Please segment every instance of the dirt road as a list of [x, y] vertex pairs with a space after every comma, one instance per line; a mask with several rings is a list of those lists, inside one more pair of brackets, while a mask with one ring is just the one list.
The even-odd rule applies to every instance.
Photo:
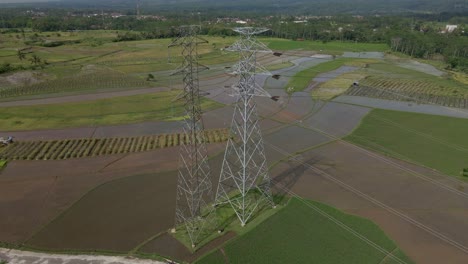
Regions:
[[4, 260], [8, 261], [8, 264], [42, 264], [46, 263], [51, 264], [121, 264], [156, 264], [171, 263], [169, 262], [165, 262], [149, 260], [145, 260], [125, 257], [109, 256], [76, 255], [49, 254], [43, 253], [39, 253], [24, 251], [12, 250], [8, 249], [0, 248], [0, 260]]

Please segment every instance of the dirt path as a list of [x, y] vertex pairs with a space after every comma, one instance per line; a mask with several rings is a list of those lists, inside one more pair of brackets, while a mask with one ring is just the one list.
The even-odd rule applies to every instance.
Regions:
[[225, 252], [224, 248], [220, 248], [220, 252], [221, 252], [224, 258], [225, 264], [229, 264], [229, 260], [226, 253]]
[[156, 264], [171, 263], [151, 260], [146, 260], [126, 257], [114, 256], [103, 256], [81, 255], [74, 255], [52, 254], [30, 252], [26, 251], [12, 250], [8, 249], [0, 248], [0, 260], [4, 260], [8, 261], [8, 264], [42, 264], [46, 263], [51, 264], [63, 264], [67, 263], [72, 264], [132, 264]]
[[52, 104], [69, 103], [87, 101], [110, 98], [126, 96], [145, 94], [158, 92], [163, 91], [168, 91], [170, 88], [160, 87], [152, 88], [137, 89], [121, 91], [107, 92], [75, 95], [49, 98], [34, 99], [15, 101], [4, 102], [0, 102], [0, 107], [24, 106]]

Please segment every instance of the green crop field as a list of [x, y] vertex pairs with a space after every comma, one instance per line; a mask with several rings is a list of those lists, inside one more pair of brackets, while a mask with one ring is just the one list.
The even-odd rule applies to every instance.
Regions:
[[0, 171], [4, 168], [5, 168], [7, 164], [7, 160], [0, 159]]
[[32, 84], [0, 89], [0, 98], [19, 99], [15, 97], [41, 94], [62, 93], [66, 92], [74, 94], [85, 91], [86, 92], [100, 90], [116, 90], [129, 89], [154, 86], [156, 84], [137, 77], [127, 75], [117, 71], [93, 67], [92, 69], [81, 71], [77, 74], [70, 76]]
[[322, 53], [330, 54], [339, 55], [346, 51], [355, 52], [385, 51], [389, 50], [388, 45], [384, 44], [362, 43], [344, 42], [340, 42], [336, 41], [324, 43], [319, 41], [299, 41], [280, 39], [264, 38], [259, 39], [268, 45], [268, 47], [274, 50], [293, 50], [297, 49], [310, 50], [316, 51]]
[[449, 175], [458, 176], [463, 169], [468, 167], [468, 141], [465, 136], [468, 131], [468, 123], [466, 119], [453, 118], [449, 117], [374, 109], [363, 120], [360, 126], [350, 135], [344, 139], [351, 142], [382, 153], [387, 155], [406, 160], [432, 168]]
[[342, 66], [347, 65], [355, 66], [359, 66], [362, 64], [359, 62], [365, 62], [370, 61], [365, 59], [344, 58], [340, 58], [335, 60], [324, 62], [315, 66], [311, 67], [296, 73], [295, 75], [291, 77], [288, 83], [285, 87], [289, 93], [305, 90], [311, 82], [318, 74], [327, 72], [335, 70]]
[[386, 237], [385, 233], [369, 220], [343, 213], [338, 210], [320, 203], [294, 198], [288, 204], [288, 205], [252, 230], [223, 246], [225, 257], [220, 250], [215, 251], [199, 260], [197, 264], [224, 263], [226, 258], [229, 263], [319, 263], [323, 264], [334, 263], [360, 264], [365, 263], [379, 263], [383, 260], [387, 263], [399, 263], [392, 259], [334, 223], [313, 209], [317, 208], [358, 232], [387, 251], [392, 253], [407, 264], [413, 262], [399, 250], [393, 241]]
[[[6, 107], [1, 109], [0, 116], [0, 127], [5, 131], [20, 130], [49, 129], [71, 127], [103, 125], [133, 123], [145, 121], [172, 120], [177, 120], [183, 117], [184, 113], [183, 105], [181, 101], [173, 101], [181, 91], [171, 91], [167, 92], [160, 92], [152, 94], [148, 94], [97, 100], [84, 102], [30, 106]], [[221, 106], [220, 104], [208, 99], [202, 99], [202, 109], [207, 110], [213, 109]]]
[[[116, 31], [84, 31], [80, 32], [26, 32], [24, 37], [16, 34], [2, 34], [2, 44], [0, 48], [0, 55], [2, 63], [9, 63], [11, 67], [23, 69], [0, 75], [0, 100], [5, 101], [9, 100], [28, 99], [32, 96], [47, 96], [51, 94], [71, 94], [84, 93], [97, 90], [127, 90], [139, 87], [164, 86], [169, 84], [162, 80], [179, 66], [182, 60], [180, 47], [167, 48], [172, 39], [159, 39], [113, 42], [117, 35]], [[207, 42], [198, 46], [199, 63], [206, 65], [233, 63], [238, 59], [238, 54], [234, 52], [227, 52], [223, 50], [237, 39], [233, 37], [206, 37]], [[156, 76], [155, 82], [145, 81], [149, 72]], [[63, 44], [56, 46], [45, 46], [44, 43], [59, 42]], [[38, 58], [37, 62], [32, 61], [34, 57]]]

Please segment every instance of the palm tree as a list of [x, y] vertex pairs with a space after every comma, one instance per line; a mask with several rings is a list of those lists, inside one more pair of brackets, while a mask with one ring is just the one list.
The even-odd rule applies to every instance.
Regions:
[[30, 60], [32, 64], [37, 65], [41, 63], [41, 58], [35, 54], [33, 54], [31, 58], [28, 60]]
[[26, 56], [25, 55], [22, 50], [18, 50], [17, 53], [17, 57], [18, 57], [20, 61], [24, 60]]

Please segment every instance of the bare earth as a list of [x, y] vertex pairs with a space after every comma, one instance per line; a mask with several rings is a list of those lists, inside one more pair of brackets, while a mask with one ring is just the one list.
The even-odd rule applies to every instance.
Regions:
[[71, 264], [142, 264], [161, 264], [169, 262], [164, 262], [131, 258], [126, 257], [108, 256], [77, 255], [48, 254], [14, 250], [0, 248], [0, 260], [6, 260], [10, 264], [42, 264], [46, 263], [51, 264], [60, 264], [64, 263]]

